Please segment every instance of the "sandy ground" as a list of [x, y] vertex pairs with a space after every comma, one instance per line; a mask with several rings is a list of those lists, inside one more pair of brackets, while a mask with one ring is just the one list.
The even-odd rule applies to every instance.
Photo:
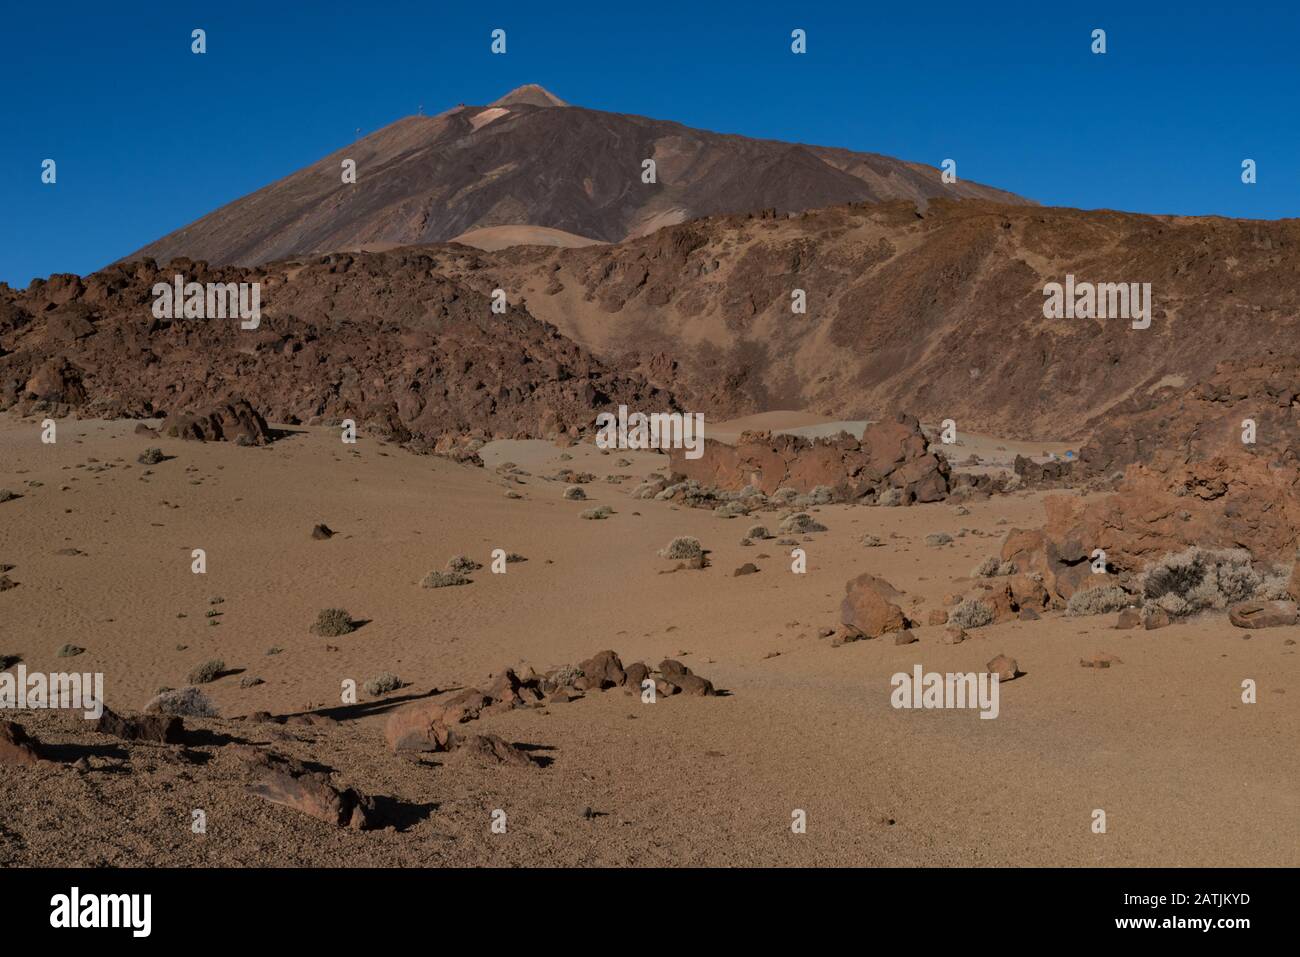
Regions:
[[[110, 707], [137, 711], [160, 686], [180, 686], [193, 665], [218, 656], [232, 673], [205, 687], [226, 716], [317, 711], [338, 720], [306, 727], [186, 720], [209, 733], [183, 748], [122, 743], [90, 732], [70, 713], [11, 712], [62, 759], [33, 768], [0, 765], [0, 864], [365, 864], [1296, 865], [1300, 859], [1297, 675], [1293, 628], [1244, 633], [1213, 617], [1148, 633], [1111, 630], [1113, 616], [1008, 623], [972, 631], [975, 640], [947, 647], [929, 626], [907, 647], [872, 640], [834, 647], [817, 630], [836, 625], [844, 581], [865, 570], [887, 577], [922, 621], [1011, 527], [1041, 523], [1041, 496], [1024, 494], [973, 503], [964, 517], [948, 504], [888, 509], [831, 505], [815, 510], [828, 531], [810, 537], [807, 574], [792, 574], [787, 547], [738, 544], [752, 521], [775, 524], [775, 514], [732, 520], [626, 494], [665, 457], [527, 442], [490, 445], [484, 470], [411, 454], [368, 438], [346, 447], [333, 429], [301, 429], [264, 450], [133, 436], [133, 422], [60, 421], [57, 445], [41, 445], [37, 422], [0, 417], [0, 485], [22, 496], [0, 504], [0, 561], [18, 587], [0, 593], [0, 654], [19, 654], [30, 671], [103, 671]], [[540, 668], [577, 661], [610, 647], [628, 662], [677, 656], [729, 694], [644, 703], [619, 689], [479, 720], [477, 729], [537, 747], [547, 767], [482, 766], [463, 756], [396, 757], [383, 747], [384, 713], [415, 695], [482, 682], [486, 674], [526, 661]], [[244, 793], [245, 775], [223, 737], [265, 744], [336, 769], [340, 781], [402, 803], [396, 830], [346, 832]], [[1003, 685], [997, 721], [968, 710], [893, 710], [888, 700], [893, 672], [980, 670], [998, 652], [1016, 657], [1024, 676]], [[486, 564], [494, 547], [526, 555], [503, 576], [481, 571], [467, 587], [422, 590], [420, 578], [462, 552]], [[711, 552], [711, 568], [671, 573], [656, 552], [678, 534], [696, 535]], [[409, 685], [390, 696], [342, 708], [339, 684], [392, 670]], [[350, 636], [322, 640], [307, 631], [318, 610], [334, 605], [367, 622]], [[563, 483], [540, 478], [564, 466], [597, 473], [585, 503], [562, 499]], [[512, 500], [494, 467], [506, 460], [532, 472]], [[1081, 669], [1079, 659], [1102, 650], [1123, 660], [1108, 670]], [[174, 458], [148, 468], [135, 460], [151, 444]], [[942, 530], [959, 537], [948, 547], [925, 547], [924, 536]], [[593, 503], [615, 508], [605, 522], [578, 518]], [[1258, 704], [1241, 704], [1242, 679], [1258, 682]], [[190, 551], [206, 549], [208, 574], [192, 574]], [[207, 811], [208, 833], [191, 834], [192, 809]], [[1107, 811], [1107, 834], [1091, 833], [1093, 809]], [[507, 834], [490, 832], [493, 810], [507, 812]], [[790, 832], [794, 810], [807, 811], [807, 833]], [[309, 536], [318, 521], [339, 533], [327, 542]], [[67, 641], [87, 649], [75, 659], [55, 657]], [[866, 532], [886, 540], [887, 547], [863, 547]], [[242, 690], [239, 679], [253, 674], [266, 683]], [[761, 572], [732, 577], [747, 560]]]
[[594, 245], [604, 245], [603, 241], [549, 227], [522, 225], [507, 225], [476, 228], [460, 234], [448, 241], [491, 251], [519, 245], [557, 246], [567, 248], [576, 248]]

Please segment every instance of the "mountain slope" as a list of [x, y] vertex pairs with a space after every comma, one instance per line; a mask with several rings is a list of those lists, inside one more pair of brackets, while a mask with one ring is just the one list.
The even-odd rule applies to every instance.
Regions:
[[[433, 117], [406, 117], [135, 252], [123, 259], [190, 257], [215, 264], [254, 264], [301, 254], [445, 241], [473, 229], [500, 226], [541, 226], [600, 241], [615, 242], [690, 218], [771, 208], [785, 213], [848, 202], [970, 197], [1022, 203], [1015, 195], [972, 183], [943, 184], [937, 169], [873, 154], [763, 140], [697, 130], [672, 122], [572, 107], [539, 86], [529, 84], [484, 107], [460, 106]], [[347, 158], [356, 161], [357, 183], [342, 183], [342, 165]], [[657, 183], [642, 183], [642, 163], [654, 158]]]
[[[620, 244], [571, 249], [509, 248], [486, 253], [443, 246], [435, 255], [441, 272], [486, 292], [496, 287], [608, 362], [642, 369], [680, 396], [694, 394], [701, 410], [726, 417], [773, 409], [803, 409], [836, 418], [859, 419], [908, 410], [932, 422], [953, 417], [961, 429], [1025, 439], [1073, 439], [1087, 435], [1113, 410], [1126, 409], [1167, 386], [1183, 388], [1208, 378], [1222, 359], [1261, 364], [1271, 353], [1294, 353], [1300, 334], [1300, 220], [1260, 221], [1175, 217], [937, 200], [922, 213], [910, 203], [824, 208], [794, 218], [723, 216], [681, 224]], [[1126, 319], [1046, 319], [1044, 286], [1072, 273], [1080, 283], [1151, 283], [1151, 327], [1135, 330]], [[806, 292], [807, 313], [792, 312], [791, 295], [798, 288]]]

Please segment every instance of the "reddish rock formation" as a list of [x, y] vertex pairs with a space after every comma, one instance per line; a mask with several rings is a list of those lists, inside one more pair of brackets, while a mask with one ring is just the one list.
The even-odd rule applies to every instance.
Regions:
[[841, 605], [841, 623], [855, 635], [870, 638], [879, 637], [889, 632], [907, 629], [910, 624], [898, 603], [902, 597], [888, 582], [875, 576], [865, 573], [846, 583], [844, 598]]
[[838, 500], [877, 499], [892, 489], [899, 504], [940, 501], [948, 494], [950, 473], [946, 459], [929, 451], [928, 443], [916, 418], [901, 412], [892, 420], [868, 425], [858, 440], [846, 433], [813, 440], [797, 436], [764, 432], [744, 432], [734, 446], [706, 439], [703, 456], [693, 460], [686, 457], [684, 450], [669, 451], [673, 471], [706, 487], [737, 491], [750, 484], [769, 495], [784, 486], [805, 494], [818, 486], [830, 487]]

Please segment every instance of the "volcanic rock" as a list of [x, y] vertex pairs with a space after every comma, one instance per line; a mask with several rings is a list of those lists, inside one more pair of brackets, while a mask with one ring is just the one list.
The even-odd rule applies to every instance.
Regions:
[[841, 604], [841, 623], [857, 635], [869, 638], [875, 638], [887, 633], [907, 629], [911, 625], [897, 602], [903, 597], [887, 581], [865, 572], [845, 584], [845, 596]]
[[1016, 660], [1004, 655], [998, 655], [987, 663], [986, 667], [990, 673], [998, 675], [1000, 681], [1009, 681], [1021, 674]]
[[0, 720], [0, 764], [25, 765], [32, 765], [41, 760], [40, 745], [37, 740], [29, 736], [21, 725], [12, 721]]
[[164, 714], [147, 714], [135, 716], [121, 716], [104, 706], [102, 715], [96, 720], [95, 731], [127, 740], [133, 740], [172, 744], [184, 743], [185, 735], [183, 722], [180, 716]]
[[1253, 629], [1294, 625], [1300, 618], [1297, 602], [1277, 600], [1271, 601], [1256, 601], [1252, 600], [1235, 604], [1229, 608], [1229, 621], [1236, 627]]
[[234, 399], [199, 413], [182, 413], [167, 417], [161, 424], [159, 430], [161, 434], [174, 438], [204, 441], [230, 441], [240, 445], [266, 445], [270, 440], [267, 423], [260, 413], [244, 399]]
[[255, 776], [255, 782], [247, 787], [248, 792], [269, 801], [283, 805], [336, 826], [363, 830], [384, 826], [373, 799], [352, 788], [340, 789], [331, 784], [329, 773], [311, 770], [301, 762], [251, 746], [239, 745], [233, 750]]
[[602, 690], [606, 688], [622, 686], [627, 682], [627, 676], [618, 655], [610, 650], [605, 650], [580, 663], [578, 667], [583, 672], [583, 676], [575, 681], [575, 687], [579, 690]]

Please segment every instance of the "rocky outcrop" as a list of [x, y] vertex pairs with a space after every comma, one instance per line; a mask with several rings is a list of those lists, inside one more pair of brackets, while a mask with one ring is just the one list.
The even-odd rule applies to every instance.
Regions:
[[[179, 436], [262, 444], [267, 422], [333, 424], [350, 417], [360, 428], [421, 450], [472, 458], [461, 437], [547, 437], [592, 429], [598, 412], [619, 406], [674, 411], [677, 401], [636, 374], [619, 374], [530, 314], [516, 298], [496, 313], [491, 295], [437, 274], [438, 261], [430, 253], [405, 250], [386, 254], [338, 254], [256, 269], [214, 268], [204, 263], [178, 259], [162, 267], [150, 260], [109, 267], [88, 277], [53, 277], [21, 291], [0, 287], [0, 374], [0, 409], [14, 407], [21, 413], [54, 407], [96, 417], [169, 417], [164, 429]], [[177, 274], [194, 283], [260, 283], [261, 320], [256, 329], [243, 329], [238, 319], [158, 318], [153, 315], [154, 283], [171, 283]], [[72, 336], [66, 310], [79, 308]]]
[[208, 410], [198, 413], [183, 412], [167, 417], [160, 426], [159, 432], [169, 437], [202, 441], [229, 441], [241, 445], [266, 445], [270, 440], [270, 434], [265, 418], [244, 399], [233, 399]]
[[734, 446], [706, 439], [702, 457], [687, 459], [684, 450], [670, 450], [670, 459], [674, 473], [712, 489], [739, 490], [749, 486], [769, 495], [784, 487], [806, 494], [821, 486], [830, 490], [835, 501], [877, 501], [883, 504], [906, 504], [944, 500], [949, 490], [950, 470], [946, 459], [932, 452], [916, 418], [901, 412], [891, 420], [869, 424], [859, 439], [843, 432], [834, 437], [814, 439], [767, 432], [744, 432]]

